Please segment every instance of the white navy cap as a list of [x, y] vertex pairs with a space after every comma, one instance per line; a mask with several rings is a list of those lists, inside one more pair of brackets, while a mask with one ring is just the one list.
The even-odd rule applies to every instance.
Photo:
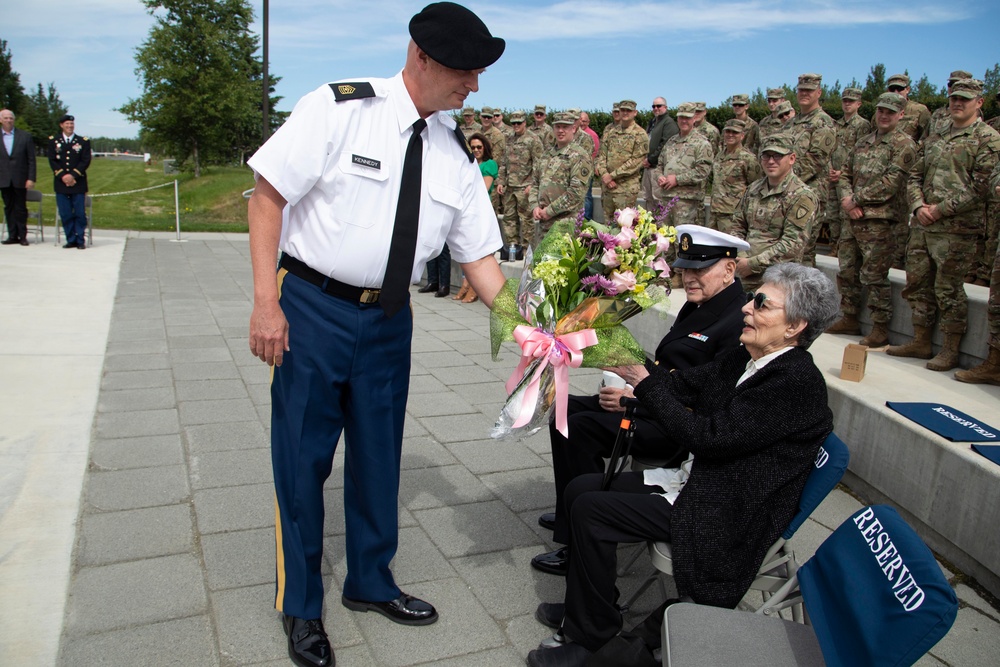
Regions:
[[718, 261], [725, 258], [736, 259], [738, 251], [748, 251], [751, 247], [747, 242], [734, 236], [712, 229], [698, 225], [686, 224], [676, 226], [678, 255], [672, 267], [677, 268], [701, 269], [712, 265]]

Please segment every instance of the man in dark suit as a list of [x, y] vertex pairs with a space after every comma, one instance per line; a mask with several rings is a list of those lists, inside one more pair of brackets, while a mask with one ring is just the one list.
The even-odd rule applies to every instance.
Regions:
[[[673, 267], [680, 270], [687, 300], [679, 312], [673, 326], [657, 347], [654, 360], [645, 362], [648, 368], [684, 369], [710, 362], [720, 354], [738, 346], [742, 328], [741, 308], [747, 303], [744, 290], [735, 273], [737, 251], [749, 249], [747, 243], [730, 235], [697, 225], [678, 225], [678, 257]], [[567, 409], [569, 438], [564, 437], [550, 424], [550, 433], [556, 491], [556, 512], [544, 514], [538, 519], [541, 526], [553, 529], [554, 542], [568, 544], [569, 527], [564, 504], [564, 492], [570, 481], [579, 475], [603, 471], [605, 458], [611, 453], [621, 421], [620, 396], [632, 396], [631, 388], [620, 389], [604, 386], [597, 396], [570, 396]], [[677, 467], [689, 453], [678, 447], [670, 448], [664, 443], [671, 442], [661, 424], [640, 406], [636, 413], [636, 423], [631, 452], [640, 458], [654, 459], [665, 467]], [[565, 575], [568, 565], [568, 547], [561, 548], [532, 558], [532, 567], [551, 574]]]
[[29, 245], [26, 235], [27, 211], [26, 202], [27, 190], [34, 187], [36, 176], [36, 166], [34, 146], [31, 134], [14, 128], [15, 114], [7, 108], [0, 111], [0, 126], [2, 126], [2, 142], [0, 142], [0, 191], [4, 204], [4, 210], [8, 228], [8, 238], [1, 243], [7, 245], [19, 244], [25, 246]]
[[91, 149], [89, 139], [75, 135], [75, 117], [67, 114], [61, 117], [59, 123], [62, 130], [61, 134], [50, 138], [48, 153], [49, 162], [54, 174], [54, 187], [59, 215], [62, 221], [67, 241], [63, 248], [86, 248], [85, 237], [86, 224], [85, 209], [85, 198], [88, 190], [86, 172], [91, 160]]

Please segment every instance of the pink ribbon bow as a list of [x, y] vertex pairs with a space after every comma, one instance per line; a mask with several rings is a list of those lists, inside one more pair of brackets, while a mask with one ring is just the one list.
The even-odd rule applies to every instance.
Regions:
[[542, 371], [550, 363], [553, 367], [555, 380], [556, 402], [556, 428], [564, 437], [568, 437], [567, 412], [569, 367], [577, 368], [582, 364], [584, 348], [597, 344], [598, 340], [596, 331], [590, 328], [558, 336], [538, 328], [520, 324], [513, 332], [514, 339], [521, 346], [522, 356], [517, 367], [505, 385], [508, 394], [512, 393], [522, 379], [529, 364], [536, 358], [541, 360], [526, 388], [519, 413], [513, 425], [516, 428], [526, 425], [533, 415], [537, 402]]

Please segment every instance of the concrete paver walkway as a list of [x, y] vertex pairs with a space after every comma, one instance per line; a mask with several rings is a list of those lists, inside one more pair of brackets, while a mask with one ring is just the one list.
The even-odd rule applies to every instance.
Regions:
[[[59, 290], [21, 302], [0, 294], [6, 316], [0, 330], [7, 354], [0, 377], [0, 483], [0, 608], [0, 665], [224, 665], [289, 664], [277, 614], [273, 609], [273, 507], [268, 440], [269, 412], [268, 369], [248, 353], [246, 336], [252, 293], [246, 236], [193, 236], [187, 244], [143, 235], [138, 238], [99, 237], [97, 248], [82, 253], [34, 247], [39, 274], [52, 275], [58, 266], [79, 283], [78, 313], [54, 299]], [[518, 359], [509, 345], [497, 363], [489, 357], [487, 309], [480, 303], [467, 305], [414, 292], [413, 364], [400, 493], [400, 548], [393, 571], [404, 590], [432, 601], [442, 614], [439, 623], [425, 628], [400, 627], [375, 614], [352, 614], [341, 607], [337, 595], [344, 576], [341, 451], [327, 485], [326, 622], [340, 665], [516, 666], [549, 633], [532, 618], [538, 601], [561, 599], [564, 580], [532, 571], [529, 557], [552, 546], [535, 519], [554, 504], [547, 433], [521, 442], [494, 442], [487, 437], [504, 397], [503, 384]], [[988, 665], [1000, 651], [1000, 614], [951, 572], [963, 604], [955, 628], [919, 665]], [[836, 491], [798, 533], [795, 544], [801, 561], [860, 504], [846, 492]], [[56, 449], [42, 475], [21, 472], [53, 433], [73, 442]], [[17, 371], [18, 342], [26, 330], [34, 341], [57, 340], [25, 369]], [[575, 392], [592, 393], [600, 371], [580, 369], [571, 374]], [[628, 619], [635, 622], [658, 602], [656, 586], [639, 599]], [[644, 555], [621, 584], [626, 593], [639, 583], [650, 567]], [[87, 344], [73, 348], [57, 337], [87, 323]], [[0, 255], [0, 281], [30, 271], [28, 266], [10, 267], [7, 252]], [[31, 550], [19, 545], [40, 536], [57, 541]], [[37, 277], [18, 286], [20, 291], [39, 295]], [[115, 292], [113, 275], [122, 258]]]

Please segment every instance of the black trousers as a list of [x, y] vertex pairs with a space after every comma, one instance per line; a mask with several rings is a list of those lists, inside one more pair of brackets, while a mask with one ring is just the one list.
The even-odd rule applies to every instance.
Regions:
[[[567, 418], [569, 439], [562, 436], [556, 429], [554, 421], [549, 425], [556, 494], [556, 523], [553, 535], [553, 541], [563, 544], [569, 544], [569, 529], [566, 508], [565, 495], [568, 484], [578, 476], [593, 473], [603, 473], [605, 467], [604, 460], [611, 454], [620, 425], [623, 412], [607, 412], [600, 407], [598, 396], [569, 396]], [[668, 444], [666, 432], [660, 423], [648, 416], [643, 416], [641, 406], [636, 414], [636, 429], [633, 435], [632, 454], [645, 459], [655, 459], [665, 467], [678, 467], [688, 455], [685, 450]]]
[[451, 252], [446, 242], [441, 253], [438, 257], [429, 260], [426, 264], [427, 276], [428, 284], [443, 287], [450, 287], [451, 265]]
[[27, 228], [26, 224], [27, 216], [26, 197], [27, 189], [23, 187], [8, 186], [0, 189], [4, 205], [4, 209], [8, 230], [9, 239], [20, 240], [26, 239]]
[[616, 577], [618, 544], [645, 541], [669, 541], [672, 505], [660, 494], [664, 489], [644, 485], [642, 472], [624, 472], [614, 481], [610, 490], [605, 492], [600, 490], [603, 474], [592, 474], [579, 477], [571, 482], [565, 492], [571, 527], [569, 567], [567, 575], [563, 631], [570, 639], [595, 652], [622, 630], [622, 617], [617, 605]]

